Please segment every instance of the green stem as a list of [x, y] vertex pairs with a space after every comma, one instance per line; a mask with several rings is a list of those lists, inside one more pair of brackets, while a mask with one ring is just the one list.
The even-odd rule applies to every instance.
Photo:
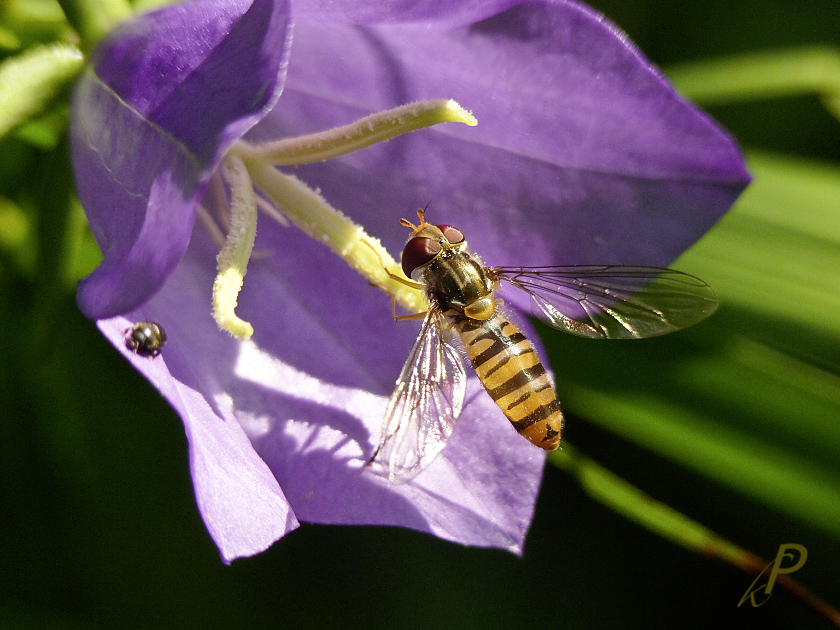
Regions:
[[[549, 462], [575, 477], [587, 493], [599, 502], [658, 535], [680, 546], [700, 554], [721, 560], [752, 575], [758, 575], [767, 567], [767, 561], [727, 540], [706, 527], [684, 515], [665, 504], [656, 500], [594, 461], [581, 454], [567, 442], [563, 442], [562, 448], [549, 454]], [[805, 589], [789, 576], [779, 575], [776, 581], [806, 604], [840, 627], [840, 613]]]

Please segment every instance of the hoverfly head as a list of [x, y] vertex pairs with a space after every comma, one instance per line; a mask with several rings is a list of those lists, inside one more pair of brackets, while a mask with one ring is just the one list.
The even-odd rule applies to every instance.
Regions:
[[403, 250], [401, 258], [403, 271], [407, 277], [412, 278], [412, 274], [420, 267], [430, 262], [447, 249], [464, 242], [464, 236], [462, 232], [453, 226], [445, 224], [433, 225], [426, 222], [424, 216], [424, 209], [418, 209], [419, 225], [415, 226], [405, 219], [400, 220], [401, 224], [412, 229], [412, 233]]

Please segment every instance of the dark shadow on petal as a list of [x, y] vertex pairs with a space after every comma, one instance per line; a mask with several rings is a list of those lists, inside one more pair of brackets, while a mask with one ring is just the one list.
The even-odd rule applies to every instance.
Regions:
[[[372, 451], [374, 436], [354, 416], [338, 409], [284, 396], [268, 390], [245, 392], [246, 384], [234, 398], [249, 401], [243, 415], [253, 414], [258, 417], [278, 416], [277, 409], [282, 409], [282, 417], [264, 434], [252, 440], [256, 449], [273, 471], [299, 519], [324, 524], [397, 525], [435, 534], [443, 538], [469, 544], [497, 546], [519, 552], [522, 543], [509, 528], [525, 530], [510, 524], [522, 516], [503, 512], [511, 508], [503, 502], [493, 506], [505, 493], [493, 499], [493, 487], [509, 485], [511, 490], [521, 482], [502, 474], [490, 474], [485, 483], [470, 480], [471, 468], [493, 468], [496, 464], [478, 466], [472, 461], [482, 450], [484, 439], [474, 440], [482, 420], [468, 411], [446, 449], [426, 471], [407, 484], [390, 484], [378, 464], [368, 467], [366, 462]], [[514, 447], [531, 446], [519, 443], [519, 436], [502, 432], [494, 440], [514, 439]], [[467, 494], [477, 493], [467, 501], [460, 483], [480, 484]], [[490, 414], [501, 415], [497, 408], [490, 408]], [[450, 480], [437, 486], [435, 479]], [[486, 496], [476, 502], [477, 495], [486, 492]], [[495, 462], [497, 453], [488, 459]], [[508, 428], [499, 422], [496, 427]], [[353, 435], [362, 437], [359, 443]]]

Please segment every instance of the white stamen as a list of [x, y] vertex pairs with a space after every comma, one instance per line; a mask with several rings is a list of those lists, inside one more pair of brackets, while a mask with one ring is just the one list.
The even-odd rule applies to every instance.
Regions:
[[[383, 269], [383, 264], [394, 275], [402, 273], [399, 266], [377, 239], [366, 234], [362, 227], [331, 206], [322, 196], [295, 177], [279, 172], [274, 166], [301, 164], [322, 161], [382, 142], [408, 132], [444, 122], [459, 122], [472, 126], [478, 123], [472, 115], [453, 100], [440, 99], [413, 103], [368, 116], [351, 124], [314, 134], [258, 145], [238, 141], [224, 158], [223, 171], [230, 190], [231, 215], [227, 238], [217, 258], [217, 274], [213, 290], [213, 315], [219, 326], [241, 340], [250, 338], [254, 328], [235, 314], [237, 299], [254, 245], [258, 207], [284, 226], [292, 223], [336, 253], [372, 284], [391, 294], [410, 313], [426, 310], [428, 304], [423, 292], [395, 280]], [[220, 238], [220, 230], [206, 209], [199, 207], [199, 216], [215, 238]], [[210, 190], [223, 200], [225, 195], [220, 181], [216, 177]], [[270, 201], [255, 195], [254, 184]]]
[[241, 159], [229, 153], [225, 158], [223, 166], [225, 175], [231, 191], [231, 212], [230, 227], [225, 244], [217, 257], [217, 274], [213, 288], [213, 316], [220, 328], [227, 331], [239, 340], [249, 339], [254, 332], [251, 324], [239, 318], [234, 311], [237, 305], [237, 299], [254, 245], [256, 229], [257, 207], [256, 196], [247, 170]]

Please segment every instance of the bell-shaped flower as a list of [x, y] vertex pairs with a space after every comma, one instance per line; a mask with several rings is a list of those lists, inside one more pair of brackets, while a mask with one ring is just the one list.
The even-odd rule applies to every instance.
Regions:
[[[79, 286], [79, 307], [170, 402], [185, 422], [196, 501], [225, 561], [259, 552], [303, 521], [335, 524], [400, 525], [466, 544], [520, 551], [530, 522], [544, 464], [544, 453], [519, 437], [473, 376], [457, 427], [440, 456], [409, 483], [395, 484], [367, 463], [377, 445], [385, 407], [418, 326], [394, 321], [381, 277], [409, 235], [398, 219], [427, 204], [430, 221], [457, 225], [488, 265], [635, 264], [666, 266], [723, 215], [749, 180], [736, 146], [711, 120], [682, 100], [621, 32], [584, 5], [568, 1], [466, 3], [365, 1], [199, 0], [136, 17], [103, 40], [74, 95], [72, 127], [73, 157], [79, 194], [105, 259]], [[133, 324], [151, 319], [163, 327], [168, 342], [159, 354], [135, 353], [125, 341]], [[428, 99], [453, 99], [474, 113], [479, 125], [444, 124], [395, 138], [399, 132], [425, 126], [422, 112], [456, 111], [450, 120], [473, 121], [453, 104]], [[364, 118], [418, 100], [420, 105]], [[349, 153], [356, 133], [363, 149]], [[411, 297], [404, 291], [399, 302], [410, 309]], [[311, 148], [319, 143], [335, 147], [323, 153]]]

